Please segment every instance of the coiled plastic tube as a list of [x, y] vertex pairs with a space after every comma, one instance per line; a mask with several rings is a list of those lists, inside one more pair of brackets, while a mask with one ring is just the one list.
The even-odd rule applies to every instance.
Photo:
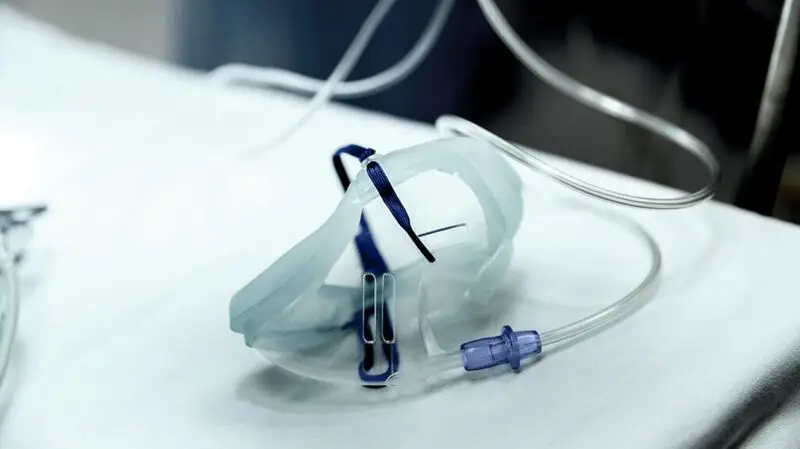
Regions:
[[563, 185], [596, 198], [623, 205], [654, 209], [675, 209], [691, 206], [712, 197], [717, 190], [720, 178], [720, 170], [716, 158], [705, 144], [684, 130], [664, 120], [629, 105], [580, 83], [554, 68], [522, 41], [499, 10], [493, 0], [477, 0], [484, 15], [498, 36], [519, 60], [533, 73], [555, 89], [579, 102], [608, 115], [642, 127], [673, 142], [699, 159], [709, 170], [709, 182], [698, 191], [674, 198], [653, 198], [636, 196], [596, 186], [549, 165], [530, 153], [494, 135], [472, 123], [456, 117], [442, 117], [437, 122], [437, 128], [446, 132], [469, 135], [492, 142], [497, 147], [519, 162], [542, 173]]

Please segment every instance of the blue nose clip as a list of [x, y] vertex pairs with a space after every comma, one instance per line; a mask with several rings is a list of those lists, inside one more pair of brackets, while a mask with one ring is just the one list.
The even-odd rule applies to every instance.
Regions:
[[[364, 387], [379, 388], [385, 385], [375, 385], [387, 381], [399, 370], [399, 356], [392, 323], [388, 308], [376, 302], [372, 305], [364, 308], [355, 313], [352, 320], [343, 326], [344, 329], [353, 329], [363, 341], [363, 356], [358, 368], [359, 377], [363, 382], [371, 384]], [[409, 216], [383, 169], [376, 161], [368, 161], [365, 167], [367, 174], [387, 207], [399, 225], [406, 233], [427, 261], [433, 263], [436, 259], [413, 230]], [[382, 279], [384, 274], [390, 273], [388, 266], [375, 243], [363, 211], [359, 231], [354, 241], [361, 263], [364, 275], [365, 296], [373, 296], [377, 287], [377, 279]], [[342, 155], [346, 154], [357, 158], [362, 163], [375, 154], [373, 149], [350, 145], [336, 151], [333, 157], [333, 164], [343, 190], [347, 190], [351, 182], [342, 161]], [[384, 372], [376, 374], [369, 374], [375, 364], [376, 340], [380, 340], [381, 351], [388, 366]], [[376, 332], [371, 331], [370, 321], [374, 316]]]

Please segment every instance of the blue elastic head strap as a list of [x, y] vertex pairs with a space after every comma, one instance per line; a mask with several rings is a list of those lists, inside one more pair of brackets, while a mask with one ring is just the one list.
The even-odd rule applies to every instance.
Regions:
[[[434, 262], [435, 258], [422, 242], [413, 230], [409, 216], [384, 171], [378, 163], [370, 160], [367, 164], [366, 170], [368, 175], [383, 201], [399, 225], [408, 235], [427, 261]], [[370, 229], [362, 212], [360, 223], [360, 233], [355, 237], [355, 242], [364, 270], [377, 276], [389, 272], [388, 268], [372, 238]], [[350, 145], [337, 150], [333, 157], [333, 164], [343, 189], [347, 190], [350, 184], [350, 180], [342, 161], [341, 156], [347, 154], [358, 158], [361, 163], [376, 153], [373, 149], [361, 147], [356, 145]]]
[[[356, 330], [364, 342], [364, 354], [358, 370], [361, 380], [371, 383], [388, 381], [397, 371], [399, 366], [397, 346], [393, 337], [393, 328], [388, 310], [377, 310], [373, 305], [356, 313], [352, 321], [346, 324], [345, 328]], [[368, 161], [366, 168], [367, 174], [387, 207], [399, 225], [408, 235], [427, 261], [434, 262], [435, 258], [413, 230], [409, 216], [383, 169], [376, 161]], [[362, 212], [359, 232], [354, 239], [364, 273], [368, 273], [373, 276], [365, 276], [373, 288], [377, 288], [374, 281], [384, 274], [389, 272], [388, 266], [375, 243], [364, 214]], [[342, 155], [346, 154], [358, 158], [362, 163], [376, 153], [373, 149], [350, 145], [337, 150], [333, 157], [333, 164], [343, 189], [346, 191], [351, 182], [342, 161]], [[374, 365], [374, 347], [375, 341], [367, 321], [374, 316], [381, 327], [382, 352], [389, 366], [383, 373], [373, 375], [368, 373]]]

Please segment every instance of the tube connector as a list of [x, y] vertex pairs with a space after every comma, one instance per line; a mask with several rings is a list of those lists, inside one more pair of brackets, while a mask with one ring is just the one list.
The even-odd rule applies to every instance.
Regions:
[[532, 356], [541, 352], [541, 338], [535, 330], [515, 332], [510, 326], [504, 326], [499, 336], [483, 338], [467, 342], [461, 345], [461, 352], [465, 371], [476, 371], [502, 364], [509, 364], [513, 371], [519, 371], [521, 360]]

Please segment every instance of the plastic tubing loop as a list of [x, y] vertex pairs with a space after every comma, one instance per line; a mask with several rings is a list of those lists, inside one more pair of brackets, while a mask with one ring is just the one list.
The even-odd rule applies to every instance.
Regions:
[[[715, 156], [703, 142], [684, 130], [660, 118], [638, 109], [580, 83], [556, 69], [530, 48], [514, 31], [492, 0], [478, 0], [479, 6], [495, 32], [518, 59], [532, 72], [554, 88], [581, 103], [614, 117], [642, 127], [671, 141], [698, 158], [709, 171], [709, 182], [698, 191], [673, 198], [657, 198], [637, 196], [604, 188], [590, 183], [552, 166], [525, 150], [464, 119], [452, 116], [442, 116], [436, 122], [437, 129], [448, 134], [461, 134], [488, 141], [514, 159], [565, 186], [596, 198], [623, 205], [651, 209], [675, 209], [689, 207], [712, 197], [716, 191], [720, 178], [720, 170]], [[351, 72], [380, 23], [396, 0], [381, 0], [372, 11], [334, 71], [325, 82], [279, 69], [259, 68], [237, 64], [223, 66], [211, 72], [212, 78], [227, 82], [248, 82], [308, 93], [317, 92], [302, 117], [272, 144], [281, 143], [299, 129], [308, 119], [334, 96], [353, 97], [374, 93], [392, 86], [406, 77], [419, 65], [435, 43], [453, 6], [454, 0], [440, 0], [431, 20], [412, 50], [394, 66], [374, 76], [360, 80], [344, 82], [344, 78]]]
[[406, 78], [421, 62], [435, 43], [449, 15], [455, 0], [440, 0], [431, 20], [420, 38], [409, 53], [392, 67], [371, 77], [356, 81], [344, 82], [354, 68], [380, 24], [397, 0], [380, 0], [372, 10], [343, 56], [326, 81], [322, 81], [285, 70], [257, 68], [239, 64], [221, 66], [209, 74], [213, 79], [225, 82], [241, 82], [246, 81], [257, 84], [264, 84], [300, 92], [314, 93], [313, 97], [303, 113], [296, 121], [261, 150], [278, 146], [287, 140], [309, 120], [312, 116], [335, 96], [354, 97], [369, 95], [392, 86]]
[[[430, 20], [419, 39], [408, 53], [394, 65], [375, 75], [357, 80], [339, 80], [331, 85], [330, 98], [357, 98], [371, 95], [390, 88], [407, 78], [421, 63], [430, 52], [437, 40], [452, 10], [455, 0], [440, 0]], [[278, 68], [264, 68], [241, 64], [227, 64], [213, 70], [208, 74], [213, 79], [224, 83], [247, 84], [264, 87], [273, 87], [302, 94], [315, 95], [322, 91], [331, 78], [321, 80]], [[343, 57], [337, 67], [345, 62]], [[351, 45], [355, 47], [355, 39]]]
[[566, 344], [591, 332], [619, 321], [645, 304], [653, 296], [662, 264], [662, 257], [661, 252], [655, 240], [643, 227], [633, 220], [621, 214], [611, 213], [603, 210], [604, 214], [614, 215], [618, 223], [624, 226], [634, 235], [640, 238], [650, 255], [650, 266], [647, 273], [639, 284], [620, 299], [599, 311], [577, 321], [540, 334], [543, 349], [554, 350], [558, 345]]
[[1, 388], [10, 362], [12, 347], [15, 339], [18, 320], [19, 300], [16, 276], [16, 271], [13, 258], [9, 252], [6, 243], [5, 235], [0, 232], [0, 289], [2, 289], [2, 300], [0, 303], [0, 386]]
[[637, 125], [671, 141], [698, 158], [708, 169], [710, 176], [709, 182], [698, 191], [673, 198], [656, 198], [631, 195], [597, 186], [557, 169], [524, 150], [466, 120], [450, 116], [441, 117], [436, 124], [439, 131], [466, 135], [488, 141], [519, 162], [542, 173], [563, 185], [593, 197], [622, 205], [652, 209], [677, 209], [694, 205], [712, 197], [717, 190], [720, 179], [720, 168], [714, 155], [704, 143], [684, 130], [660, 118], [629, 105], [580, 83], [556, 69], [530, 48], [511, 27], [493, 0], [478, 0], [481, 10], [497, 35], [522, 64], [537, 76], [555, 89], [581, 103], [608, 115]]

